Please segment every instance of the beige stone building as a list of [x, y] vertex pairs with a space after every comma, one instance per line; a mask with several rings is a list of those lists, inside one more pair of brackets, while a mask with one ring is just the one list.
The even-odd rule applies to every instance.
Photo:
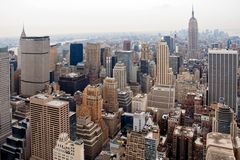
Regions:
[[89, 71], [89, 75], [90, 83], [91, 83], [98, 79], [98, 75], [100, 70], [100, 44], [96, 43], [87, 43], [87, 45], [85, 49], [86, 53], [86, 61], [87, 67]]
[[53, 160], [61, 160], [65, 159], [72, 160], [84, 160], [84, 144], [82, 140], [72, 141], [70, 139], [68, 134], [66, 133], [61, 133], [57, 141], [56, 145], [53, 150]]
[[57, 100], [53, 100], [53, 97], [49, 95], [39, 94], [35, 95], [30, 98], [30, 114], [31, 136], [31, 155], [32, 153], [31, 159], [36, 160], [48, 160], [53, 159], [53, 153], [52, 151], [56, 144], [56, 142], [59, 136], [59, 134], [65, 132], [69, 134], [69, 106], [68, 102], [64, 101]]
[[216, 132], [212, 132], [207, 134], [207, 139], [206, 150], [207, 148], [206, 160], [236, 160], [234, 153], [232, 140], [231, 139], [231, 135], [229, 134], [224, 134]]

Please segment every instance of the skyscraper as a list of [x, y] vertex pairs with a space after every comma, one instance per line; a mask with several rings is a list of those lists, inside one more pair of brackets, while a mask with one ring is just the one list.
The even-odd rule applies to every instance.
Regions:
[[[115, 53], [117, 57], [117, 61], [119, 62], [119, 61], [123, 62], [126, 67], [127, 75], [127, 82], [130, 82], [130, 78], [133, 64], [133, 52], [131, 51], [116, 51]], [[115, 65], [112, 60], [112, 64], [113, 66]]]
[[164, 37], [164, 41], [166, 41], [169, 48], [170, 53], [172, 54], [173, 53], [175, 48], [174, 47], [174, 39], [170, 36], [164, 36], [163, 39]]
[[100, 44], [96, 43], [97, 44], [93, 43], [87, 43], [86, 50], [85, 48], [86, 52], [86, 63], [89, 70], [89, 77], [90, 83], [91, 83], [98, 79], [98, 75], [100, 70]]
[[208, 101], [210, 104], [214, 102], [218, 102], [220, 97], [223, 97], [225, 100], [225, 104], [232, 108], [236, 111], [237, 97], [237, 79], [238, 57], [238, 52], [236, 51], [230, 50], [226, 50], [222, 49], [224, 50], [209, 50], [208, 55], [208, 63], [209, 67], [208, 72], [208, 90], [209, 88], [208, 97]]
[[53, 159], [53, 153], [52, 151], [55, 146], [60, 133], [68, 133], [69, 135], [69, 106], [68, 102], [64, 101], [57, 100], [53, 100], [53, 97], [49, 95], [38, 94], [36, 95], [31, 97], [30, 100], [30, 111], [31, 139], [31, 149], [32, 159], [39, 159], [48, 160]]
[[21, 94], [28, 96], [32, 96], [33, 95], [38, 91], [44, 89], [44, 86], [49, 83], [49, 58], [50, 40], [48, 36], [44, 36], [46, 37], [22, 37], [20, 41], [21, 41], [20, 47], [21, 49]]
[[150, 51], [149, 46], [148, 44], [144, 43], [141, 45], [141, 60], [148, 60], [148, 56]]
[[20, 48], [19, 46], [18, 50], [17, 61], [17, 68], [20, 69], [21, 67], [21, 44], [22, 42], [21, 41], [23, 37], [26, 37], [26, 35], [24, 27], [23, 28], [19, 41]]
[[172, 85], [173, 77], [173, 75], [169, 68], [169, 51], [168, 46], [166, 42], [162, 40], [159, 44], [157, 52], [157, 71], [156, 84], [159, 85]]
[[169, 50], [166, 42], [162, 40], [161, 40], [158, 46], [157, 51], [157, 62], [156, 69], [157, 67], [156, 81], [154, 86], [151, 90], [148, 95], [147, 102], [147, 106], [150, 108], [157, 109], [161, 116], [163, 113], [167, 113], [174, 107], [175, 101], [175, 88], [174, 79], [172, 71], [169, 67]]
[[189, 53], [188, 57], [191, 58], [198, 58], [197, 54], [198, 46], [198, 25], [197, 20], [194, 16], [194, 11], [192, 7], [192, 16], [189, 21], [188, 30], [188, 55]]
[[103, 102], [102, 95], [102, 91], [99, 85], [95, 85], [93, 86], [89, 85], [84, 89], [83, 94], [82, 107], [88, 108], [89, 112], [90, 112], [91, 120], [95, 123], [99, 124], [102, 130], [103, 134], [103, 143], [104, 145], [107, 141], [108, 137], [108, 128], [102, 118], [102, 112]]
[[118, 96], [117, 90], [118, 86], [117, 84], [118, 84], [117, 80], [114, 78], [106, 77], [103, 82], [103, 105], [104, 109], [108, 112], [117, 112], [119, 108], [119, 105], [117, 100]]
[[79, 43], [73, 43], [71, 44], [70, 45], [70, 65], [78, 65], [76, 64], [83, 61], [83, 44]]
[[10, 67], [9, 60], [8, 49], [7, 47], [5, 48], [0, 48], [0, 90], [0, 145], [2, 145], [5, 141], [7, 137], [11, 134], [11, 121], [10, 102]]
[[234, 113], [232, 109], [228, 106], [224, 104], [220, 103], [218, 103], [218, 107], [215, 111], [215, 117], [213, 117], [212, 131], [221, 133], [230, 134], [231, 132], [231, 127], [230, 127], [234, 121]]
[[120, 62], [118, 62], [115, 66], [113, 70], [113, 76], [117, 81], [118, 83], [118, 87], [120, 90], [124, 90], [127, 84], [127, 80], [126, 69], [126, 65], [125, 67], [124, 63]]

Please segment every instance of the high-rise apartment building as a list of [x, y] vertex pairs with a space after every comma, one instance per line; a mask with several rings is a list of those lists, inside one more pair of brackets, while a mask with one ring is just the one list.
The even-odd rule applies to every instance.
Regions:
[[121, 90], [124, 90], [126, 87], [127, 83], [127, 79], [126, 66], [125, 67], [124, 63], [120, 62], [118, 62], [115, 66], [113, 70], [113, 77], [117, 80], [118, 84], [118, 88]]
[[218, 102], [220, 97], [223, 97], [225, 100], [225, 104], [234, 109], [235, 113], [236, 111], [237, 99], [237, 80], [238, 58], [238, 52], [236, 51], [231, 50], [227, 50], [221, 49], [223, 50], [209, 50], [208, 53], [208, 66], [209, 64], [208, 71], [208, 100], [209, 104], [216, 102]]
[[55, 146], [60, 133], [68, 133], [69, 135], [69, 106], [68, 102], [59, 100], [53, 100], [53, 97], [49, 95], [38, 94], [33, 96], [30, 99], [30, 114], [31, 136], [31, 154], [32, 154], [31, 158], [33, 159], [37, 159], [48, 160], [53, 159], [53, 153], [52, 151]]
[[194, 16], [194, 11], [192, 8], [192, 16], [189, 21], [188, 28], [188, 55], [189, 53], [188, 57], [191, 58], [198, 58], [197, 52], [198, 50], [198, 25], [197, 20]]
[[10, 102], [10, 67], [9, 60], [8, 49], [7, 47], [5, 48], [0, 48], [0, 90], [0, 132], [0, 145], [2, 145], [5, 141], [7, 137], [11, 134], [11, 121]]
[[58, 141], [57, 139], [56, 145], [53, 150], [53, 160], [60, 160], [64, 159], [75, 160], [84, 160], [84, 144], [82, 140], [71, 141], [68, 134], [66, 133], [61, 133], [59, 136]]
[[131, 49], [131, 41], [129, 40], [124, 40], [123, 43], [123, 50], [126, 51], [130, 51]]
[[117, 101], [118, 96], [118, 92], [117, 91], [118, 85], [117, 85], [118, 83], [116, 79], [114, 78], [106, 77], [103, 82], [103, 108], [104, 108], [106, 112], [117, 112], [119, 108], [118, 99]]
[[44, 89], [44, 86], [49, 83], [49, 58], [50, 40], [48, 36], [44, 36], [46, 37], [21, 37], [21, 41], [20, 45], [21, 51], [21, 94], [26, 96], [30, 96], [34, 95], [37, 91]]
[[70, 44], [70, 65], [76, 65], [81, 62], [83, 61], [83, 44], [79, 43], [74, 43]]

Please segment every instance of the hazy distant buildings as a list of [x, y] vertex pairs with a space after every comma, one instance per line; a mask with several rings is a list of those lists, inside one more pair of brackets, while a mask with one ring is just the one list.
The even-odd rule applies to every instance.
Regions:
[[198, 58], [198, 52], [197, 54], [198, 48], [198, 25], [197, 20], [194, 16], [194, 11], [192, 8], [192, 16], [189, 21], [188, 28], [188, 55], [189, 53], [188, 57], [191, 58]]
[[[126, 66], [127, 76], [127, 82], [130, 82], [131, 73], [132, 69], [133, 61], [133, 52], [131, 51], [116, 51], [115, 54], [117, 58], [118, 63], [119, 62], [121, 61]], [[112, 63], [112, 65], [115, 65], [115, 63]]]
[[165, 36], [163, 37], [164, 41], [166, 41], [167, 44], [169, 49], [170, 54], [173, 54], [175, 50], [174, 41], [174, 39], [170, 36]]
[[49, 83], [49, 58], [50, 40], [48, 36], [44, 36], [46, 37], [22, 37], [20, 41], [21, 41], [21, 47], [20, 45], [21, 51], [21, 94], [26, 96], [30, 96], [43, 89], [45, 85]]
[[149, 58], [150, 48], [149, 50], [149, 45], [145, 43], [142, 43], [141, 46], [141, 60], [148, 60]]
[[100, 69], [101, 64], [100, 63], [100, 44], [96, 43], [87, 43], [86, 50], [85, 48], [86, 54], [86, 64], [89, 71], [89, 77], [90, 83], [93, 83], [96, 79], [97, 81], [98, 77]]
[[130, 51], [131, 49], [131, 41], [129, 40], [124, 40], [123, 43], [123, 50], [126, 51]]
[[208, 57], [208, 66], [209, 64], [208, 71], [208, 101], [210, 104], [214, 102], [218, 102], [220, 97], [222, 97], [225, 99], [225, 103], [236, 111], [237, 99], [237, 79], [238, 57], [238, 53], [237, 51], [229, 50], [209, 50]]
[[79, 43], [74, 43], [70, 44], [70, 65], [76, 65], [81, 62], [83, 61], [83, 44]]
[[181, 57], [179, 56], [178, 56], [173, 55], [169, 56], [169, 67], [172, 68], [173, 74], [175, 75], [179, 74], [179, 69], [182, 64], [181, 65], [182, 61], [181, 63]]
[[68, 102], [64, 101], [57, 100], [53, 100], [53, 97], [49, 95], [38, 94], [36, 95], [31, 97], [30, 100], [30, 109], [31, 115], [30, 113], [31, 135], [31, 154], [32, 154], [31, 158], [35, 160], [36, 159], [42, 159], [46, 160], [53, 159], [53, 153], [52, 151], [56, 144], [56, 142], [59, 136], [59, 134], [64, 132], [69, 133], [69, 107]]
[[70, 139], [67, 133], [61, 133], [59, 136], [58, 141], [57, 139], [56, 145], [53, 150], [53, 160], [65, 159], [74, 160], [84, 160], [84, 145], [82, 140], [72, 141]]
[[7, 137], [11, 134], [11, 121], [10, 102], [10, 68], [9, 61], [8, 48], [0, 48], [0, 107], [0, 131], [0, 145], [2, 145], [5, 141]]

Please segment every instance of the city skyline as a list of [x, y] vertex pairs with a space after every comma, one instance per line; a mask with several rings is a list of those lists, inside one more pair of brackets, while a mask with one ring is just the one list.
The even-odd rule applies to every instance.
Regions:
[[[97, 1], [95, 0], [80, 2], [75, 0], [65, 1], [59, 1], [53, 0], [51, 1], [43, 0], [39, 2], [27, 0], [20, 1], [12, 0], [7, 1], [5, 0], [1, 2], [0, 9], [0, 18], [6, 20], [0, 27], [0, 37], [14, 36], [18, 36], [21, 31], [23, 24], [30, 35], [70, 34], [83, 33], [114, 32], [168, 32], [180, 29], [187, 29], [188, 25], [188, 21], [191, 16], [191, 8], [194, 4], [195, 15], [199, 22], [199, 30], [201, 31], [207, 29], [218, 29], [226, 31], [231, 35], [234, 34], [240, 35], [240, 22], [237, 21], [240, 17], [238, 9], [240, 2], [237, 0], [226, 1], [222, 0], [213, 0], [207, 3], [203, 3], [198, 0], [191, 0], [193, 1], [184, 0], [180, 2], [176, 0], [160, 0], [162, 1], [153, 0], [149, 1], [145, 0], [140, 1], [133, 0], [129, 2], [125, 0], [115, 2], [108, 0]], [[229, 12], [222, 12], [226, 10]]]

